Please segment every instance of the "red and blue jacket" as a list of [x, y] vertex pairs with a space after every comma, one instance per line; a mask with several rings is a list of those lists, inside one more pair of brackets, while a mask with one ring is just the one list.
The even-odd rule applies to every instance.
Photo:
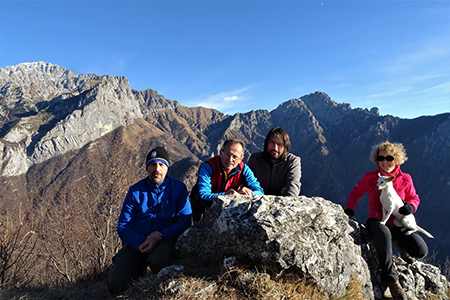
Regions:
[[220, 161], [220, 156], [218, 155], [204, 162], [199, 170], [198, 181], [198, 187], [201, 200], [206, 201], [211, 201], [221, 195], [225, 195], [225, 191], [229, 189], [233, 189], [237, 190], [241, 184], [243, 184], [252, 190], [255, 195], [263, 195], [264, 192], [252, 171], [248, 166], [241, 161], [236, 168], [229, 173], [228, 174], [224, 171]]

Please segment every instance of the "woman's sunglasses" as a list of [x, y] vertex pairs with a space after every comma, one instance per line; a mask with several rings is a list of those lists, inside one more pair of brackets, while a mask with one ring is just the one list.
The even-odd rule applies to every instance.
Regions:
[[381, 161], [388, 160], [386, 161], [390, 162], [394, 161], [395, 158], [393, 156], [389, 155], [385, 157], [380, 155], [378, 156], [377, 157], [377, 161], [379, 162], [383, 162]]

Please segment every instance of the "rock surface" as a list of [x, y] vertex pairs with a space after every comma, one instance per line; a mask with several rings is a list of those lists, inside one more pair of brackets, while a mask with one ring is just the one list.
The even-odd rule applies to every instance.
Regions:
[[[243, 261], [249, 261], [264, 268], [266, 272], [274, 276], [286, 271], [295, 272], [305, 279], [313, 282], [328, 295], [343, 295], [353, 277], [357, 277], [362, 286], [364, 295], [367, 299], [381, 299], [384, 292], [380, 282], [376, 261], [363, 227], [353, 220], [349, 220], [340, 206], [319, 197], [308, 198], [304, 196], [294, 197], [254, 196], [220, 196], [214, 202], [213, 206], [207, 211], [203, 220], [183, 233], [177, 243], [177, 252], [180, 257], [198, 256], [207, 264], [220, 262], [226, 257], [234, 256]], [[436, 267], [417, 262], [409, 266], [398, 266], [401, 281], [411, 299], [425, 299], [431, 293], [437, 294], [446, 299], [449, 283]]]

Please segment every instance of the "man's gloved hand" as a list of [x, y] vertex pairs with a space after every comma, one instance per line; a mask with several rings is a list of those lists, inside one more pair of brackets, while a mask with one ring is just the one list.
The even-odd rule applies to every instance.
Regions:
[[354, 215], [354, 211], [351, 209], [345, 209], [344, 212], [348, 217], [353, 217]]
[[408, 215], [414, 212], [415, 209], [413, 205], [408, 203], [403, 206], [399, 208], [399, 213], [403, 215]]

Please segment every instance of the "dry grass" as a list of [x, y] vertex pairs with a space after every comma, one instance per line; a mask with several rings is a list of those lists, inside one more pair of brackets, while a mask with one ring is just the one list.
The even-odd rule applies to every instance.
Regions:
[[334, 299], [337, 300], [364, 300], [363, 294], [362, 291], [362, 287], [360, 283], [356, 278], [352, 278], [352, 279], [348, 287], [346, 292], [341, 297]]
[[[138, 282], [123, 295], [120, 296], [116, 299], [133, 299], [137, 300], [150, 299], [178, 300], [197, 299], [207, 300], [212, 299], [240, 300], [247, 299], [288, 299], [299, 300], [303, 299], [314, 300], [343, 300], [347, 299], [358, 300], [363, 300], [362, 291], [361, 286], [357, 280], [352, 280], [346, 293], [340, 297], [333, 296], [331, 297], [326, 296], [316, 285], [300, 278], [294, 274], [287, 274], [279, 279], [273, 279], [269, 274], [265, 273], [238, 267], [233, 267], [224, 271], [221, 275], [217, 275], [206, 278], [193, 274], [190, 276], [183, 275], [160, 282], [156, 281], [149, 277]], [[202, 270], [211, 275], [214, 273], [213, 269]], [[187, 270], [186, 274], [192, 272], [192, 270]]]
[[300, 278], [294, 274], [288, 274], [279, 279], [272, 279], [267, 273], [234, 267], [219, 274], [220, 270], [212, 268], [203, 269], [204, 273], [210, 275], [206, 277], [200, 277], [199, 269], [192, 269], [187, 266], [183, 274], [160, 281], [156, 279], [155, 275], [150, 275], [137, 282], [121, 295], [113, 296], [107, 292], [104, 275], [85, 279], [75, 283], [51, 288], [44, 286], [20, 289], [14, 289], [0, 291], [0, 299], [24, 300], [45, 299], [119, 299], [138, 300], [151, 299], [174, 300], [210, 300], [222, 299], [227, 300], [262, 299], [280, 300], [284, 299], [333, 300], [343, 300], [347, 299], [362, 300], [361, 287], [357, 280], [352, 280], [346, 293], [340, 297], [328, 297], [315, 285]]

